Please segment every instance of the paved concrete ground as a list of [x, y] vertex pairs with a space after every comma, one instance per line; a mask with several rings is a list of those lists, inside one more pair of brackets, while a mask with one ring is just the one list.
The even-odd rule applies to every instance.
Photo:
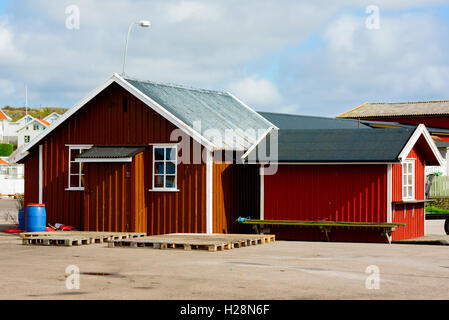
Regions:
[[[7, 226], [0, 226], [0, 299], [449, 299], [449, 246], [420, 245], [306, 242], [279, 242], [219, 252], [120, 248], [107, 248], [107, 244], [100, 244], [77, 247], [38, 247], [22, 246], [18, 236], [1, 233]], [[112, 276], [80, 275], [80, 290], [67, 290], [65, 268], [70, 265], [77, 265], [82, 273], [111, 273]], [[366, 268], [373, 265], [379, 267], [380, 289], [366, 289], [367, 276]], [[426, 234], [445, 234], [440, 221], [426, 221]], [[1, 200], [0, 212], [14, 211], [14, 202]]]
[[[220, 252], [118, 248], [107, 248], [107, 244], [100, 244], [77, 247], [40, 247], [22, 246], [18, 236], [0, 233], [0, 299], [449, 299], [449, 247], [422, 245], [304, 242], [278, 242]], [[65, 285], [66, 279], [65, 270], [68, 265], [77, 265], [82, 273], [112, 273], [112, 276], [80, 275], [80, 290], [68, 290]], [[366, 280], [369, 275], [365, 271], [370, 265], [378, 266], [380, 274], [380, 289], [366, 289]]]

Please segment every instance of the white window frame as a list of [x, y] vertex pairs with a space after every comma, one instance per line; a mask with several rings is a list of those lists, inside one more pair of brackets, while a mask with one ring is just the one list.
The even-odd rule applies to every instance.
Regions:
[[[178, 148], [177, 144], [153, 144], [152, 161], [153, 166], [152, 171], [152, 188], [148, 191], [157, 192], [175, 192], [179, 191], [177, 187], [178, 178], [177, 180], [178, 172]], [[175, 171], [174, 176], [175, 178], [174, 187], [168, 188], [165, 186], [167, 173], [166, 168], [166, 162], [175, 162]], [[155, 179], [156, 163], [164, 161], [164, 174], [162, 175], [164, 178], [164, 187], [155, 187]], [[155, 160], [155, 150], [158, 148], [163, 148], [164, 150], [164, 160]], [[175, 149], [175, 160], [169, 160], [165, 159], [166, 154], [165, 150], [170, 148], [171, 149]], [[172, 176], [173, 174], [168, 175]]]
[[[31, 136], [29, 135], [24, 135], [24, 143], [29, 143], [31, 140]], [[27, 140], [28, 137], [28, 142]]]
[[[84, 187], [82, 185], [82, 178], [84, 175], [82, 172], [82, 163], [75, 160], [71, 161], [71, 154], [72, 150], [79, 150], [81, 154], [81, 150], [85, 151], [93, 147], [91, 146], [93, 145], [67, 145], [65, 146], [69, 148], [68, 159], [68, 187], [64, 190], [69, 191], [84, 191]], [[79, 178], [77, 187], [72, 187], [71, 184], [71, 177], [74, 176], [78, 176]], [[71, 164], [73, 163], [77, 163], [79, 169], [78, 173], [72, 173], [71, 170]]]
[[[402, 196], [403, 200], [415, 200], [415, 159], [405, 159], [402, 163]], [[412, 175], [412, 183], [411, 186], [408, 182], [408, 177]], [[409, 196], [408, 191], [409, 187], [412, 187], [412, 194], [410, 195]], [[408, 167], [409, 164], [411, 164], [411, 172], [406, 171]]]

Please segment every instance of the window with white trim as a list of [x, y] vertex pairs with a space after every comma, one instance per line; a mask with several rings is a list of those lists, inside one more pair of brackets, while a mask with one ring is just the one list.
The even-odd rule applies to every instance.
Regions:
[[156, 145], [153, 148], [153, 190], [177, 190], [177, 145], [162, 146]]
[[410, 200], [415, 198], [415, 160], [413, 159], [406, 159], [402, 164], [402, 192], [403, 200]]
[[86, 150], [90, 149], [92, 146], [86, 146], [78, 145], [76, 146], [69, 146], [69, 150], [68, 177], [68, 185], [67, 190], [71, 190], [80, 191], [84, 190], [84, 164], [81, 162], [75, 162], [75, 158]]

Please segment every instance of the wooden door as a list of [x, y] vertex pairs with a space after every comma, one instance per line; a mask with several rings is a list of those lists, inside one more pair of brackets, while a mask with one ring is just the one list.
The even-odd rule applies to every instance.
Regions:
[[132, 202], [131, 195], [131, 165], [128, 163], [86, 163], [85, 174], [84, 205], [84, 210], [83, 223], [85, 231], [132, 232], [131, 221], [131, 216], [132, 212], [131, 207]]

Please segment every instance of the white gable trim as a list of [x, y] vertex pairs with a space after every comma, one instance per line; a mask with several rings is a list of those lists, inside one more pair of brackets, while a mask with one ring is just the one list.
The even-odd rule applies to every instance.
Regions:
[[443, 161], [442, 157], [428, 131], [424, 124], [420, 124], [415, 130], [411, 137], [401, 152], [398, 157], [401, 162], [405, 160], [412, 149], [420, 137], [423, 135], [430, 147], [433, 153], [437, 159], [439, 163], [440, 167], [442, 165]]
[[110, 85], [115, 82], [146, 104], [165, 118], [171, 122], [209, 150], [219, 150], [219, 148], [204, 137], [201, 134], [194, 130], [146, 95], [133, 86], [124, 79], [115, 73], [109, 80], [92, 91], [74, 106], [65, 113], [54, 123], [34, 138], [23, 150], [17, 161], [21, 160], [29, 154], [29, 150], [33, 147], [65, 121]]
[[257, 115], [260, 119], [264, 120], [269, 126], [274, 128], [278, 130], [280, 129], [265, 118], [258, 113], [232, 94], [233, 93], [228, 92], [226, 93], [250, 111]]
[[203, 136], [164, 108], [152, 99], [133, 86], [128, 82], [120, 76], [118, 74], [114, 74], [113, 76], [118, 84], [126, 90], [131, 93], [137, 98], [146, 104], [162, 116], [171, 122], [209, 150], [219, 150], [219, 148], [208, 140]]

